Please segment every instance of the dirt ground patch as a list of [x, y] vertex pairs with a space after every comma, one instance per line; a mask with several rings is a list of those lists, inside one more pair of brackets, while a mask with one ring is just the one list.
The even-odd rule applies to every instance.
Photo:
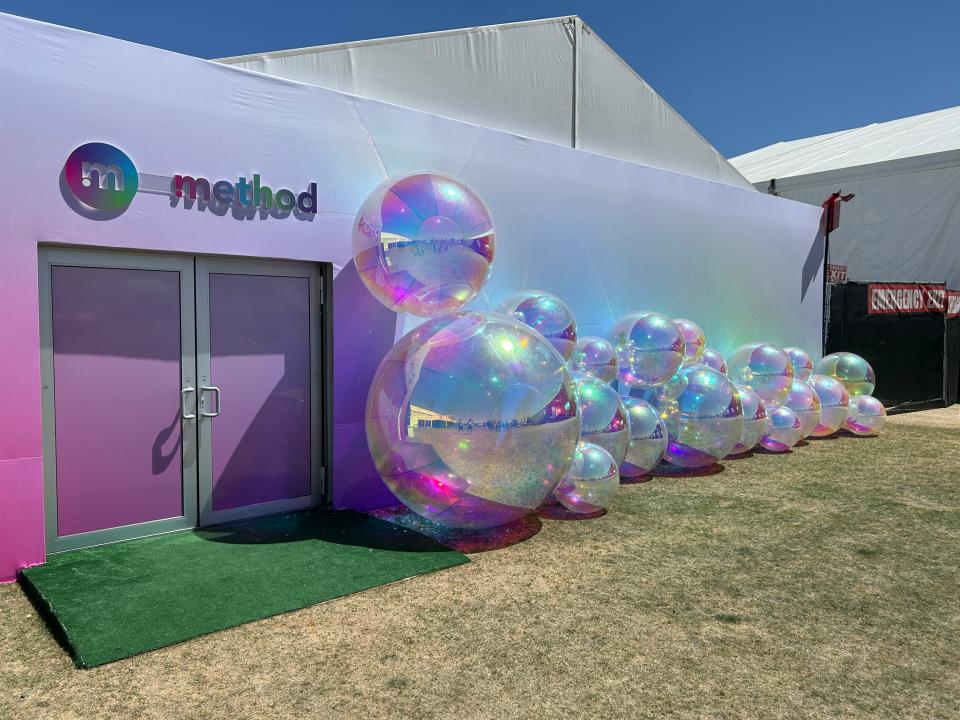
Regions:
[[593, 521], [542, 520], [541, 531], [522, 543], [472, 556], [470, 564], [247, 625], [89, 671], [77, 671], [43, 626], [18, 586], [0, 586], [0, 718], [192, 719], [237, 718], [458, 718], [601, 718], [957, 718], [960, 710], [960, 431], [940, 419], [949, 409], [920, 418], [893, 417], [883, 437], [816, 440], [784, 456], [760, 455], [725, 462], [723, 473], [695, 478], [664, 478], [622, 487], [610, 514]]

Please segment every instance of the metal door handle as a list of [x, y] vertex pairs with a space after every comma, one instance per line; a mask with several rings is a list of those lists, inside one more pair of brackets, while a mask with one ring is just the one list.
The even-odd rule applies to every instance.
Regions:
[[200, 389], [201, 395], [206, 392], [214, 393], [216, 397], [216, 409], [212, 412], [207, 412], [201, 411], [199, 416], [206, 418], [214, 418], [219, 416], [221, 411], [221, 393], [220, 388], [213, 386], [202, 386]]
[[193, 420], [197, 417], [195, 413], [191, 414], [187, 412], [187, 396], [191, 393], [195, 393], [196, 389], [192, 387], [186, 387], [181, 390], [181, 404], [180, 411], [182, 420]]

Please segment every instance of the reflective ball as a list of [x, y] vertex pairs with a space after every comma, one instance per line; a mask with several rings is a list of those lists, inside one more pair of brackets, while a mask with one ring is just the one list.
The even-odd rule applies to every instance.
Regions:
[[820, 438], [829, 436], [837, 432], [847, 420], [848, 412], [849, 396], [845, 387], [839, 381], [834, 378], [818, 374], [812, 374], [807, 382], [817, 395], [820, 402], [820, 417], [810, 436]]
[[578, 394], [582, 425], [580, 439], [598, 445], [608, 451], [618, 466], [624, 462], [630, 438], [629, 422], [623, 400], [611, 386], [592, 375], [577, 372], [573, 374]]
[[769, 343], [754, 343], [741, 346], [728, 357], [728, 375], [734, 383], [748, 387], [758, 394], [765, 404], [782, 403], [786, 398], [793, 381], [793, 368], [788, 356], [783, 350]]
[[853, 353], [843, 352], [829, 354], [816, 363], [815, 373], [835, 378], [843, 384], [851, 397], [872, 394], [875, 388], [876, 379], [874, 371], [870, 364], [862, 357]]
[[786, 399], [783, 404], [795, 412], [801, 423], [801, 439], [808, 437], [820, 423], [821, 403], [815, 390], [806, 382], [794, 380]]
[[861, 395], [850, 398], [848, 417], [844, 424], [844, 428], [858, 436], [869, 436], [878, 435], [884, 428], [887, 417], [886, 411], [882, 403], [874, 397], [867, 395]]
[[668, 440], [663, 459], [674, 465], [685, 468], [696, 468], [709, 466], [729, 454], [740, 438], [743, 428], [743, 415], [742, 406], [735, 387], [723, 374], [706, 366], [699, 365], [680, 369], [670, 389], [660, 399], [669, 409], [666, 415], [661, 411], [667, 427]]
[[511, 296], [501, 305], [498, 311], [511, 316], [535, 329], [550, 341], [565, 360], [570, 360], [577, 346], [577, 328], [573, 313], [566, 303], [553, 294], [541, 291], [524, 291]]
[[587, 336], [579, 339], [570, 363], [573, 370], [593, 375], [608, 384], [618, 377], [619, 361], [617, 353], [612, 344], [604, 338], [593, 336]]
[[704, 332], [699, 325], [691, 320], [681, 318], [679, 319], [674, 319], [674, 323], [678, 326], [684, 339], [685, 346], [684, 359], [684, 364], [688, 365], [701, 362], [701, 358], [705, 349], [705, 336]]
[[743, 427], [739, 439], [730, 454], [734, 455], [747, 452], [757, 445], [767, 426], [767, 416], [765, 406], [758, 394], [743, 386], [735, 386], [743, 411]]
[[718, 352], [706, 346], [703, 351], [700, 361], [701, 363], [718, 371], [724, 374], [727, 374], [728, 367], [724, 357]]
[[554, 492], [555, 499], [571, 512], [585, 514], [597, 512], [608, 508], [619, 486], [619, 475], [616, 462], [604, 448], [590, 442], [580, 441], [577, 446], [573, 462], [567, 474], [561, 481]]
[[795, 380], [805, 381], [809, 378], [813, 371], [813, 363], [809, 354], [801, 348], [795, 347], [784, 347], [784, 351], [790, 359], [793, 366]]
[[366, 433], [371, 455], [384, 482], [399, 500], [419, 515], [450, 527], [485, 528], [510, 522], [539, 507], [570, 469], [581, 427], [575, 381], [560, 355], [539, 333], [512, 318], [488, 312], [469, 312], [430, 319], [402, 338], [383, 358], [373, 378], [366, 409]]
[[801, 439], [801, 422], [797, 414], [787, 407], [777, 404], [767, 406], [768, 424], [759, 442], [762, 447], [773, 452], [787, 452]]
[[458, 180], [437, 173], [418, 173], [385, 181], [372, 191], [359, 210], [352, 230], [352, 253], [359, 276], [370, 292], [385, 306], [398, 312], [406, 312], [423, 317], [431, 317], [457, 310], [476, 296], [489, 278], [494, 254], [494, 226], [489, 212], [480, 197]]
[[627, 477], [635, 477], [647, 474], [655, 468], [662, 458], [667, 442], [668, 436], [666, 426], [655, 407], [640, 398], [627, 397], [622, 399], [629, 419], [630, 437], [625, 460], [620, 467], [620, 475]]
[[667, 316], [653, 312], [637, 312], [623, 317], [614, 324], [608, 333], [608, 337], [617, 351], [619, 359], [618, 380], [628, 387], [651, 388], [664, 382], [674, 375], [681, 366], [685, 352], [684, 339], [678, 326]]

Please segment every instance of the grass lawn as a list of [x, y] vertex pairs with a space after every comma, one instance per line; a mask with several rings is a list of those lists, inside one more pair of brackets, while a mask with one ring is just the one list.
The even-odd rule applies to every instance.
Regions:
[[786, 456], [759, 455], [727, 463], [724, 473], [697, 478], [666, 478], [622, 487], [611, 513], [593, 521], [542, 520], [542, 530], [525, 542], [472, 556], [472, 563], [226, 631], [92, 670], [78, 671], [46, 630], [17, 586], [0, 586], [0, 718], [194, 719], [209, 718], [479, 719], [612, 718], [960, 718], [960, 409], [955, 408], [892, 418], [882, 438], [814, 441]]

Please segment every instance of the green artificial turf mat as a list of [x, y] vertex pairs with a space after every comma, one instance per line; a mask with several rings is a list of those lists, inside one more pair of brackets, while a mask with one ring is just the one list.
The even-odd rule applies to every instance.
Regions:
[[45, 564], [22, 571], [22, 583], [79, 667], [89, 668], [272, 615], [291, 611], [394, 581], [468, 562], [466, 557], [417, 532], [353, 511], [305, 511], [135, 540], [54, 555]]

